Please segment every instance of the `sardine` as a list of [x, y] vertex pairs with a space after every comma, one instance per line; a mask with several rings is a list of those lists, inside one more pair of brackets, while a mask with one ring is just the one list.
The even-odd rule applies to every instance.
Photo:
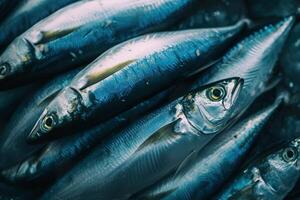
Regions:
[[250, 148], [256, 140], [262, 129], [280, 103], [281, 99], [279, 99], [270, 106], [265, 108], [241, 121], [229, 130], [219, 135], [214, 139], [202, 150], [198, 152], [193, 152], [179, 167], [174, 174], [171, 175], [151, 187], [145, 191], [141, 191], [139, 195], [133, 196], [132, 199], [145, 199], [183, 200], [208, 199], [230, 176], [239, 166], [247, 154]]
[[[106, 199], [126, 199], [132, 194], [152, 184], [161, 178], [173, 169], [192, 151], [202, 147], [218, 132], [223, 128], [218, 124], [227, 123], [231, 120], [228, 117], [234, 106], [242, 88], [243, 81], [238, 78], [231, 78], [217, 82], [199, 89], [160, 108], [130, 125], [126, 128], [110, 138], [97, 148], [87, 157], [72, 169], [49, 190], [41, 199], [48, 199], [57, 198], [66, 200], [71, 199], [79, 199], [83, 197], [90, 199]], [[218, 121], [210, 121], [210, 116], [216, 117], [214, 110], [223, 110], [218, 118]], [[194, 127], [192, 122], [196, 120], [202, 122], [203, 128]], [[206, 133], [206, 127], [214, 127], [210, 135]], [[224, 104], [231, 105], [224, 111]]]
[[49, 99], [54, 98], [57, 93], [72, 80], [72, 79], [80, 69], [77, 69], [70, 72], [63, 74], [46, 84], [36, 91], [29, 97], [24, 99], [24, 103], [21, 104], [16, 110], [6, 126], [4, 132], [0, 134], [0, 169], [6, 168], [16, 164], [29, 156], [33, 152], [41, 148], [41, 145], [30, 145], [26, 143], [26, 138], [29, 132], [33, 127], [35, 122], [43, 111], [43, 109], [48, 105], [44, 103], [45, 99]]
[[[20, 184], [20, 185], [28, 183], [32, 185], [34, 183], [38, 184], [43, 181], [49, 182], [49, 179], [53, 180], [69, 169], [69, 166], [72, 166], [78, 162], [78, 158], [86, 155], [89, 151], [102, 142], [103, 138], [110, 135], [128, 124], [144, 115], [144, 114], [153, 110], [165, 102], [168, 102], [171, 95], [175, 88], [171, 88], [158, 94], [117, 116], [96, 126], [91, 127], [86, 130], [79, 130], [75, 132], [74, 130], [69, 130], [70, 133], [74, 132], [74, 135], [52, 141], [39, 151], [31, 155], [25, 160], [15, 166], [1, 172], [1, 176], [7, 181], [14, 183]], [[52, 174], [51, 178], [48, 175]]]
[[77, 121], [83, 121], [87, 124], [90, 119], [96, 118], [99, 122], [113, 117], [142, 101], [167, 88], [195, 72], [205, 67], [219, 57], [221, 53], [230, 43], [241, 30], [244, 25], [243, 21], [233, 26], [221, 28], [203, 29], [197, 29], [181, 31], [148, 34], [125, 42], [110, 49], [79, 73], [76, 76], [68, 86], [47, 106], [29, 135], [28, 141], [33, 142], [53, 135], [55, 129], [65, 127]]
[[[222, 62], [216, 65], [211, 67], [211, 70], [206, 70], [198, 76], [193, 87], [198, 87], [206, 83], [202, 79], [211, 82], [217, 77], [226, 76], [227, 73], [236, 76], [240, 76], [247, 82], [250, 89], [245, 88], [245, 92], [241, 91], [243, 97], [239, 103], [243, 107], [248, 107], [250, 103], [258, 96], [263, 93], [268, 84], [267, 83], [271, 76], [270, 72], [273, 68], [279, 52], [292, 24], [292, 19], [278, 23], [276, 26], [269, 26], [243, 40], [234, 47]], [[23, 162], [3, 172], [6, 178], [11, 181], [30, 181], [42, 177], [48, 177], [48, 173], [55, 174], [57, 169], [61, 169], [71, 161], [76, 159], [82, 152], [100, 142], [103, 135], [108, 134], [104, 131], [98, 132], [96, 127], [95, 131], [82, 132], [86, 136], [77, 137], [75, 134], [73, 139], [68, 139], [59, 141], [55, 141], [48, 145], [41, 153], [33, 155]], [[253, 84], [257, 82], [263, 83], [261, 84], [263, 85]], [[178, 91], [178, 87], [174, 86], [174, 90]], [[190, 84], [184, 90], [188, 91]], [[170, 95], [173, 92], [169, 92], [166, 94]], [[70, 152], [66, 154], [60, 152]], [[241, 62], [245, 62], [245, 64], [240, 64]], [[253, 92], [256, 91], [253, 95], [250, 96]], [[248, 94], [250, 99], [253, 98], [253, 100], [248, 99]], [[238, 63], [234, 63], [236, 59]], [[212, 69], [216, 67], [215, 71]], [[163, 96], [165, 94], [159, 94]]]
[[179, 20], [184, 17], [185, 13], [189, 12], [193, 4], [198, 0], [125, 0], [121, 1], [113, 0], [84, 0], [72, 4], [54, 13], [38, 23], [14, 40], [7, 48], [0, 57], [0, 87], [7, 87], [8, 83], [15, 84], [19, 81], [31, 81], [35, 78], [60, 72], [74, 66], [74, 64], [80, 65], [93, 60], [103, 52], [114, 45], [126, 40], [145, 33], [163, 29], [174, 24]]
[[[79, 0], [60, 0], [55, 2], [54, 4], [52, 0], [21, 0], [20, 2], [8, 15], [0, 24], [0, 49], [4, 48], [18, 36], [20, 35], [36, 23], [41, 20], [48, 16], [52, 13], [65, 6], [71, 3], [78, 1]], [[0, 8], [2, 8], [1, 3], [5, 1], [1, 0], [0, 3]], [[11, 2], [13, 0], [6, 0]]]
[[300, 139], [296, 139], [291, 141], [287, 146], [279, 150], [268, 155], [262, 159], [260, 159], [253, 163], [245, 169], [233, 180], [229, 182], [229, 183], [219, 195], [213, 198], [219, 200], [232, 200], [230, 199], [239, 200], [251, 200], [255, 199], [274, 200], [274, 199], [279, 200], [284, 199], [286, 195], [290, 192], [300, 177]]

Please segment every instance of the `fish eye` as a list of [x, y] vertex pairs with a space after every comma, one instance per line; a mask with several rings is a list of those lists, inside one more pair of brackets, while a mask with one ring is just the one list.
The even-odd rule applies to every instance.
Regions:
[[223, 99], [226, 95], [226, 92], [224, 87], [220, 86], [215, 86], [210, 88], [209, 88], [207, 92], [207, 97], [212, 101], [219, 101]]
[[10, 70], [10, 65], [7, 63], [3, 63], [1, 64], [0, 65], [0, 76], [4, 76], [7, 75], [7, 74]]
[[54, 127], [56, 123], [54, 115], [47, 115], [43, 120], [41, 126], [42, 131], [49, 131], [54, 128]]
[[296, 160], [298, 156], [298, 152], [296, 148], [290, 147], [289, 147], [285, 149], [282, 154], [283, 159], [287, 162], [291, 162]]

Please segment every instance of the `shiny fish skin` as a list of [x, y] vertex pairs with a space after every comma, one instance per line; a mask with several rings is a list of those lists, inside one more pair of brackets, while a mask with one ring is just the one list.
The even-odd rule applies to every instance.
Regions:
[[[228, 123], [228, 116], [237, 102], [235, 101], [241, 91], [242, 85], [242, 81], [238, 78], [233, 78], [220, 81], [192, 92], [184, 97], [174, 101], [138, 120], [126, 128], [105, 141], [99, 146], [88, 156], [76, 166], [72, 169], [51, 188], [41, 199], [77, 199], [84, 197], [90, 199], [127, 199], [131, 194], [152, 184], [161, 178], [177, 166], [191, 151], [202, 147], [218, 132], [225, 127], [216, 126], [220, 122]], [[218, 102], [214, 102], [207, 97], [207, 92], [216, 87], [223, 87], [226, 92]], [[194, 120], [196, 116], [203, 124], [217, 128], [212, 130], [211, 134], [202, 134], [207, 128], [199, 129], [195, 129], [190, 122]], [[215, 110], [224, 109], [223, 103], [232, 102], [228, 110], [221, 112], [222, 116], [217, 122], [208, 121], [206, 117], [210, 115], [220, 114], [214, 112]], [[203, 106], [207, 106], [208, 110], [203, 113]], [[197, 112], [201, 109], [201, 113]]]
[[[264, 89], [270, 77], [269, 71], [271, 71], [274, 66], [274, 62], [277, 58], [277, 53], [280, 49], [285, 39], [292, 22], [288, 20], [284, 23], [280, 22], [277, 26], [282, 28], [267, 27], [245, 39], [230, 51], [230, 54], [227, 54], [227, 58], [222, 61], [211, 68], [213, 70], [207, 70], [202, 73], [195, 82], [194, 87], [199, 87], [201, 83], [205, 84], [205, 80], [209, 82], [217, 79], [213, 77], [221, 77], [227, 74], [230, 74], [236, 76], [240, 76], [248, 82], [264, 82], [264, 87], [260, 88], [257, 84], [253, 89], [249, 86], [252, 91], [258, 92], [254, 95], [252, 100], [241, 99], [240, 103], [242, 107], [248, 107], [251, 102], [264, 91]], [[66, 160], [47, 151], [41, 155], [37, 155], [33, 156], [24, 162], [19, 164], [5, 175], [11, 180], [20, 179], [31, 180], [32, 178], [29, 172], [32, 171], [38, 173], [31, 168], [35, 169], [35, 166], [47, 161], [49, 157], [53, 158], [57, 157], [57, 160]], [[249, 61], [256, 61], [251, 65], [239, 65], [240, 62], [234, 63], [234, 60], [240, 61], [246, 60], [246, 63], [252, 63]], [[70, 145], [64, 144], [64, 149], [77, 149], [75, 145], [70, 142]], [[245, 88], [246, 92], [241, 91], [243, 97], [248, 99], [247, 95], [251, 92], [248, 88]], [[79, 142], [84, 146], [88, 146], [92, 143], [82, 140], [85, 142]], [[54, 141], [53, 145], [49, 145], [49, 149], [54, 148], [50, 146], [58, 147], [56, 146]], [[265, 66], [257, 69], [257, 63], [263, 63], [258, 66]], [[265, 63], [264, 58], [268, 58], [269, 63]], [[258, 57], [251, 52], [258, 52]], [[256, 49], [258, 44], [261, 44], [260, 48]], [[255, 71], [254, 75], [249, 76], [253, 71]], [[245, 53], [241, 56], [240, 52], [244, 51]], [[272, 38], [272, 42], [267, 42]], [[232, 71], [231, 67], [235, 67]], [[23, 170], [15, 170], [20, 168]], [[268, 33], [272, 31], [273, 34]], [[268, 53], [261, 53], [267, 51]], [[71, 157], [66, 159], [73, 159]], [[281, 30], [285, 28], [285, 31]], [[257, 38], [254, 41], [253, 38]], [[217, 68], [214, 71], [213, 68]], [[210, 79], [206, 78], [210, 76]], [[59, 150], [55, 152], [60, 152]], [[263, 54], [263, 56], [259, 55]], [[231, 72], [235, 71], [235, 73]]]
[[4, 132], [0, 134], [0, 169], [6, 168], [16, 164], [29, 156], [33, 152], [34, 152], [42, 147], [38, 145], [33, 146], [26, 143], [26, 138], [28, 133], [33, 127], [35, 122], [38, 118], [47, 104], [47, 98], [50, 99], [57, 92], [65, 86], [70, 83], [71, 80], [80, 69], [77, 69], [70, 72], [61, 75], [53, 79], [53, 80], [46, 84], [36, 91], [19, 106], [12, 117], [9, 122], [6, 126]]
[[[36, 141], [42, 138], [46, 138], [58, 128], [64, 127], [78, 120], [87, 123], [91, 118], [95, 118], [99, 121], [106, 120], [135, 105], [147, 98], [167, 88], [198, 70], [202, 69], [216, 59], [242, 29], [244, 25], [243, 21], [233, 26], [221, 28], [203, 29], [197, 29], [181, 31], [157, 33], [145, 35], [128, 41], [111, 48], [83, 70], [75, 77], [71, 84], [62, 91], [49, 105], [41, 116], [36, 125], [28, 137], [28, 141]], [[48, 118], [52, 120], [50, 126], [46, 126], [45, 122]]]
[[286, 195], [290, 192], [298, 180], [300, 176], [300, 139], [296, 139], [291, 141], [287, 146], [277, 151], [270, 154], [262, 159], [258, 160], [253, 163], [238, 175], [235, 179], [230, 182], [220, 194], [213, 199], [222, 200], [228, 200], [232, 199], [239, 200], [257, 199], [272, 200], [279, 200], [284, 199]]
[[67, 171], [68, 167], [74, 165], [79, 157], [87, 153], [98, 144], [100, 143], [106, 135], [110, 135], [126, 125], [130, 122], [135, 120], [144, 114], [166, 101], [175, 88], [171, 88], [166, 91], [164, 91], [139, 104], [133, 108], [113, 118], [87, 130], [83, 131], [76, 131], [76, 134], [61, 139], [55, 140], [46, 145], [42, 150], [35, 153], [25, 160], [13, 167], [2, 171], [1, 174], [7, 181], [15, 183], [38, 183], [44, 180], [49, 180], [49, 173], [58, 178], [61, 172]]
[[185, 165], [176, 170], [176, 174], [173, 174], [156, 185], [145, 191], [140, 192], [141, 195], [135, 196], [131, 199], [145, 199], [183, 200], [208, 199], [230, 176], [238, 167], [241, 162], [261, 131], [263, 127], [277, 108], [281, 101], [280, 99], [272, 105], [259, 111], [240, 122], [230, 129], [219, 135], [214, 139], [200, 152], [196, 152], [189, 159], [185, 161]]
[[38, 23], [13, 41], [7, 48], [0, 57], [0, 86], [9, 81], [15, 83], [24, 80], [29, 81], [36, 77], [57, 73], [65, 69], [72, 67], [75, 63], [79, 65], [93, 60], [103, 52], [114, 45], [133, 37], [149, 32], [161, 30], [173, 24], [183, 17], [197, 0], [125, 0], [121, 1], [115, 0], [84, 0], [70, 5], [56, 12]]
[[[246, 109], [255, 99], [265, 91], [269, 84], [275, 64], [292, 27], [295, 21], [294, 17], [288, 17], [273, 25], [266, 26], [240, 42], [225, 55], [220, 62], [204, 71], [202, 75], [200, 72], [199, 78], [195, 81], [194, 85], [201, 85], [210, 83], [220, 79], [236, 76], [240, 77], [246, 81], [243, 87], [242, 93], [239, 100], [239, 106]], [[233, 113], [234, 116], [236, 113]]]
[[[54, 4], [52, 0], [22, 0], [9, 14], [0, 24], [0, 49], [4, 48], [18, 36], [24, 32], [37, 22], [43, 19], [59, 9], [71, 3], [78, 1], [79, 0], [60, 0], [55, 2]], [[1, 6], [1, 0], [0, 2], [0, 8]], [[7, 0], [10, 1], [12, 0]]]

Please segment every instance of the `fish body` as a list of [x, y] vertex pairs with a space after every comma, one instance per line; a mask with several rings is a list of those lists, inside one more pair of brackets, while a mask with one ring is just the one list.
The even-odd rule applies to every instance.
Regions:
[[[54, 130], [58, 128], [64, 127], [77, 121], [83, 121], [87, 123], [91, 119], [96, 118], [99, 122], [111, 118], [144, 100], [169, 87], [179, 81], [185, 78], [209, 64], [219, 56], [224, 49], [242, 29], [244, 23], [242, 22], [233, 26], [221, 28], [200, 29], [149, 34], [127, 41], [112, 48], [103, 54], [92, 63], [80, 72], [76, 76], [72, 81], [49, 105], [41, 116], [28, 138], [29, 141], [35, 141], [44, 138]], [[51, 119], [51, 123], [49, 127], [44, 126], [45, 119]]]
[[264, 92], [269, 85], [275, 65], [283, 48], [283, 46], [289, 34], [294, 23], [294, 17], [287, 17], [276, 24], [267, 26], [252, 34], [240, 42], [225, 55], [220, 62], [209, 68], [205, 71], [203, 71], [203, 76], [200, 72], [199, 76], [193, 85], [195, 86], [210, 83], [222, 78], [231, 77], [237, 75], [245, 80], [243, 87], [242, 93], [240, 96], [240, 102], [238, 106], [242, 108], [246, 108], [260, 95]]
[[186, 12], [188, 12], [196, 0], [127, 0], [123, 1], [99, 0], [84, 0], [72, 4], [56, 12], [35, 25], [13, 41], [7, 48], [0, 57], [0, 72], [2, 72], [0, 78], [3, 82], [10, 80], [14, 82], [25, 80], [29, 78], [56, 73], [71, 67], [75, 64], [80, 64], [91, 61], [103, 52], [114, 45], [133, 37], [146, 33], [160, 30], [171, 25], [183, 17]]
[[125, 126], [129, 123], [139, 118], [165, 102], [173, 91], [173, 87], [168, 90], [162, 92], [113, 118], [90, 128], [86, 130], [81, 130], [77, 131], [72, 135], [49, 142], [45, 147], [33, 154], [17, 165], [1, 172], [3, 178], [4, 178], [8, 181], [15, 183], [39, 183], [44, 180], [49, 180], [49, 174], [52, 174], [51, 180], [55, 175], [55, 178], [60, 176], [61, 172], [65, 172], [70, 166], [75, 165], [79, 157], [85, 155], [97, 145], [108, 135], [110, 135]]
[[[234, 107], [236, 97], [239, 94], [242, 83], [240, 79], [236, 78], [225, 80], [221, 80], [211, 85], [202, 88], [176, 100], [152, 112], [123, 130], [113, 136], [99, 146], [88, 156], [54, 185], [41, 199], [52, 199], [53, 197], [65, 199], [79, 199], [83, 196], [90, 199], [126, 199], [133, 193], [150, 185], [161, 178], [177, 166], [187, 156], [195, 149], [202, 148], [222, 127], [218, 127], [211, 130], [211, 134], [202, 133], [209, 128], [195, 129], [190, 122], [195, 120], [195, 117], [201, 118], [203, 123], [214, 127], [215, 123], [209, 122], [205, 116], [212, 114], [210, 110], [217, 110], [223, 108], [223, 103], [229, 99], [233, 102], [232, 107]], [[229, 93], [223, 93], [216, 102], [212, 102], [211, 97], [206, 95], [212, 92], [216, 87]], [[201, 115], [197, 112], [205, 104], [211, 106], [209, 110]], [[220, 120], [225, 123], [231, 120], [226, 117], [231, 110], [229, 108]]]
[[77, 69], [70, 72], [63, 74], [47, 83], [43, 86], [35, 91], [33, 95], [28, 97], [26, 101], [19, 106], [14, 113], [10, 120], [6, 125], [4, 131], [0, 135], [0, 170], [11, 166], [21, 161], [27, 157], [33, 152], [41, 148], [41, 145], [30, 145], [26, 142], [26, 138], [28, 133], [32, 128], [39, 115], [42, 113], [47, 104], [47, 101], [55, 96], [57, 92], [67, 85], [79, 70]]
[[[36, 23], [41, 20], [48, 16], [59, 9], [71, 3], [78, 1], [79, 0], [61, 0], [54, 3], [50, 0], [38, 0], [40, 1], [32, 0], [22, 0], [8, 15], [0, 24], [0, 30], [1, 28], [0, 37], [0, 49], [4, 48], [18, 36], [20, 35]], [[0, 2], [0, 6], [2, 9], [1, 2], [5, 2], [3, 0]], [[6, 1], [12, 1], [8, 0]]]
[[149, 199], [182, 200], [207, 199], [225, 182], [239, 165], [257, 138], [261, 130], [278, 106], [279, 104], [277, 100], [273, 105], [263, 109], [240, 122], [230, 129], [219, 135], [200, 151], [196, 152], [185, 161], [184, 164], [177, 169], [175, 174], [173, 174], [164, 179], [157, 184], [155, 184], [146, 191], [141, 191], [139, 195], [133, 197], [132, 199]]
[[251, 164], [245, 169], [233, 180], [229, 182], [229, 183], [219, 195], [213, 199], [223, 200], [234, 199], [238, 200], [243, 199], [243, 200], [252, 199], [279, 200], [284, 199], [287, 194], [291, 191], [298, 180], [300, 176], [300, 164], [299, 166], [300, 159], [299, 155], [300, 151], [300, 143], [299, 139], [294, 139], [296, 140], [291, 141], [287, 146], [264, 157]]
[[[265, 90], [266, 84], [272, 75], [269, 72], [274, 68], [274, 62], [277, 58], [277, 52], [283, 43], [293, 22], [289, 20], [285, 20], [276, 26], [267, 27], [242, 41], [235, 47], [230, 52], [222, 62], [211, 67], [211, 69], [216, 68], [215, 70], [206, 70], [196, 78], [191, 87], [188, 83], [184, 91], [189, 91], [189, 89], [198, 87], [206, 83], [201, 79], [203, 79], [209, 82], [214, 80], [216, 75], [216, 77], [227, 76], [226, 70], [233, 76], [241, 76], [250, 88], [251, 87], [250, 82], [261, 82], [265, 84], [261, 85], [254, 84], [256, 88], [252, 88], [252, 92], [246, 89], [247, 92], [241, 91], [243, 98], [239, 103], [240, 109], [244, 110], [252, 101]], [[74, 135], [73, 139], [60, 140], [64, 142], [54, 141], [46, 147], [42, 153], [33, 155], [23, 162], [18, 164], [5, 172], [5, 176], [12, 181], [20, 180], [21, 181], [29, 181], [39, 176], [39, 172], [41, 172], [41, 176], [47, 176], [48, 169], [51, 169], [53, 174], [58, 169], [64, 168], [65, 165], [76, 158], [87, 148], [91, 147], [100, 142], [103, 135], [106, 135], [105, 130], [98, 133], [96, 127], [95, 131], [89, 131], [82, 134], [80, 138]], [[255, 91], [257, 92], [250, 96], [253, 100], [249, 100], [247, 95]], [[119, 118], [127, 121], [128, 117], [124, 116]], [[246, 64], [241, 65], [240, 62], [244, 60]], [[46, 163], [54, 167], [50, 167], [41, 163]], [[167, 97], [173, 92], [167, 92]], [[179, 90], [175, 85], [174, 90]], [[231, 67], [236, 69], [234, 73]], [[269, 33], [271, 28], [273, 34]], [[66, 154], [60, 152], [71, 152]], [[165, 96], [164, 91], [161, 96]], [[237, 111], [237, 113], [242, 113], [241, 111]], [[39, 168], [35, 166], [44, 166]], [[278, 47], [273, 49], [272, 46]], [[84, 147], [79, 149], [78, 146]], [[237, 63], [233, 62], [237, 59]], [[252, 65], [247, 64], [253, 62]], [[98, 127], [102, 127], [101, 123]], [[261, 35], [265, 36], [263, 39]], [[130, 111], [128, 115], [131, 116]], [[56, 162], [59, 160], [63, 162]], [[257, 66], [263, 66], [258, 68]], [[160, 97], [159, 99], [164, 99]], [[203, 123], [194, 123], [199, 124]]]

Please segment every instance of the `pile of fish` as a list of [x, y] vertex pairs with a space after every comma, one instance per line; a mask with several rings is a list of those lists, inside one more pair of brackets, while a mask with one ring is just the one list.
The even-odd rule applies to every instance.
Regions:
[[0, 200], [203, 200], [207, 199], [226, 200], [275, 200], [300, 198], [300, 42], [300, 2], [295, 0], [60, 0], [0, 0]]

